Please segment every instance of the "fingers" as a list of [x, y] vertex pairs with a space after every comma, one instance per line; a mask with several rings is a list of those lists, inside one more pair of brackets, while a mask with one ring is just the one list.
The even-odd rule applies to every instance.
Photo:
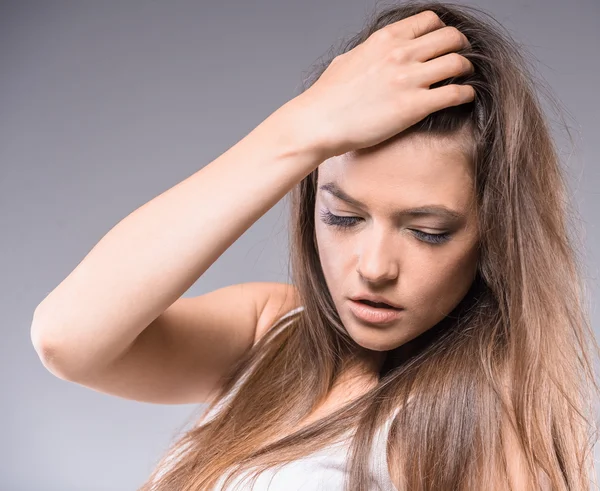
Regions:
[[410, 60], [423, 62], [447, 53], [464, 49], [470, 47], [470, 43], [465, 35], [454, 26], [446, 26], [435, 12], [427, 10], [388, 25], [375, 32], [374, 36], [392, 42], [396, 39], [406, 41], [410, 39], [410, 43], [402, 42], [402, 50]]
[[424, 35], [403, 46], [403, 50], [407, 53], [407, 57], [412, 60], [424, 62], [445, 54], [461, 50], [471, 46], [466, 36], [456, 28], [452, 26], [446, 26]]
[[445, 23], [441, 20], [437, 14], [430, 10], [426, 10], [414, 15], [390, 24], [383, 28], [389, 30], [393, 35], [403, 39], [414, 39], [432, 31], [436, 30], [445, 26]]
[[461, 75], [465, 75], [474, 73], [474, 66], [467, 58], [457, 53], [452, 52], [421, 64], [414, 68], [415, 72], [414, 79], [421, 86], [428, 87], [433, 84], [443, 80]]
[[425, 106], [423, 109], [427, 111], [428, 114], [450, 106], [454, 106], [473, 101], [475, 97], [475, 89], [471, 86], [467, 84], [451, 84], [427, 90], [424, 96]]

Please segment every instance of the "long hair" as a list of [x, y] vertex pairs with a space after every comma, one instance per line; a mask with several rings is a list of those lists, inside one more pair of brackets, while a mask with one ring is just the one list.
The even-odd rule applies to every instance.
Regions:
[[[592, 450], [597, 437], [593, 400], [598, 391], [592, 357], [599, 349], [590, 323], [578, 239], [568, 225], [576, 225], [557, 148], [536, 91], [545, 85], [536, 80], [519, 44], [488, 14], [474, 7], [449, 3], [411, 1], [388, 7], [370, 16], [365, 27], [315, 65], [302, 86], [304, 91], [317, 80], [335, 56], [355, 48], [382, 27], [427, 9], [436, 13], [446, 25], [458, 27], [472, 45], [460, 52], [474, 64], [475, 73], [441, 81], [432, 87], [453, 83], [470, 83], [476, 90], [475, 101], [433, 112], [408, 130], [435, 138], [453, 137], [468, 127], [474, 164], [480, 244], [478, 270], [470, 290], [450, 314], [419, 336], [388, 353], [376, 386], [332, 414], [296, 431], [292, 429], [319, 405], [335, 384], [356, 347], [340, 320], [323, 274], [316, 245], [314, 215], [317, 169], [307, 176], [290, 192], [290, 267], [303, 307], [288, 317], [285, 329], [270, 329], [236, 366], [208, 410], [222, 404], [214, 419], [191, 428], [175, 441], [141, 490], [210, 490], [224, 475], [226, 484], [243, 475], [253, 481], [261, 470], [294, 460], [349, 437], [346, 491], [373, 490], [368, 476], [375, 431], [391, 420], [386, 437], [386, 465], [396, 489], [416, 491], [512, 489], [506, 452], [509, 430], [522, 453], [527, 483], [522, 489], [539, 489], [543, 478], [552, 490], [588, 490], [594, 472]], [[287, 437], [271, 441], [287, 429]]]

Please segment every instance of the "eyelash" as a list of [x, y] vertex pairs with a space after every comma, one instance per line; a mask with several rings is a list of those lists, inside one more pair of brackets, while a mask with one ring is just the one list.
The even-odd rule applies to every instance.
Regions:
[[[354, 226], [360, 218], [358, 217], [349, 217], [334, 215], [328, 210], [321, 210], [320, 214], [322, 221], [328, 225], [340, 228], [349, 228]], [[414, 233], [415, 233], [418, 239], [429, 244], [434, 245], [442, 244], [450, 240], [451, 233], [447, 232], [437, 234], [433, 234], [414, 229], [409, 229]]]

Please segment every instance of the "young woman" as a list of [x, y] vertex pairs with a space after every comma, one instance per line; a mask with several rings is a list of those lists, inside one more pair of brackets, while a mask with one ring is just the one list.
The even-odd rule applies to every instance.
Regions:
[[[123, 219], [37, 308], [31, 337], [45, 365], [59, 377], [118, 396], [159, 403], [209, 403], [209, 411], [176, 441], [140, 490], [268, 489], [427, 490], [587, 490], [593, 474], [591, 451], [595, 435], [590, 402], [597, 391], [591, 357], [597, 348], [584, 303], [582, 279], [567, 221], [566, 188], [557, 153], [523, 57], [510, 37], [488, 16], [475, 8], [442, 3], [409, 2], [385, 9], [313, 74], [301, 94], [282, 106], [219, 158]], [[292, 191], [290, 257], [294, 284], [258, 282], [229, 286], [191, 299], [181, 296], [251, 224]]]

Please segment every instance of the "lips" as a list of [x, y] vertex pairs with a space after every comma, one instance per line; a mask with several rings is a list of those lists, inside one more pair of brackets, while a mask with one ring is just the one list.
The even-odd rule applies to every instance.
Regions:
[[386, 303], [380, 302], [374, 302], [364, 299], [360, 300], [357, 300], [358, 302], [375, 307], [379, 308], [383, 308], [398, 309]]
[[384, 325], [392, 323], [398, 320], [406, 314], [403, 308], [379, 307], [374, 307], [370, 305], [365, 301], [360, 301], [351, 300], [348, 304], [350, 310], [355, 317], [367, 324], [380, 325]]
[[350, 298], [351, 300], [378, 308], [383, 308], [402, 309], [404, 308], [397, 303], [392, 300], [382, 296], [370, 294], [360, 294]]

